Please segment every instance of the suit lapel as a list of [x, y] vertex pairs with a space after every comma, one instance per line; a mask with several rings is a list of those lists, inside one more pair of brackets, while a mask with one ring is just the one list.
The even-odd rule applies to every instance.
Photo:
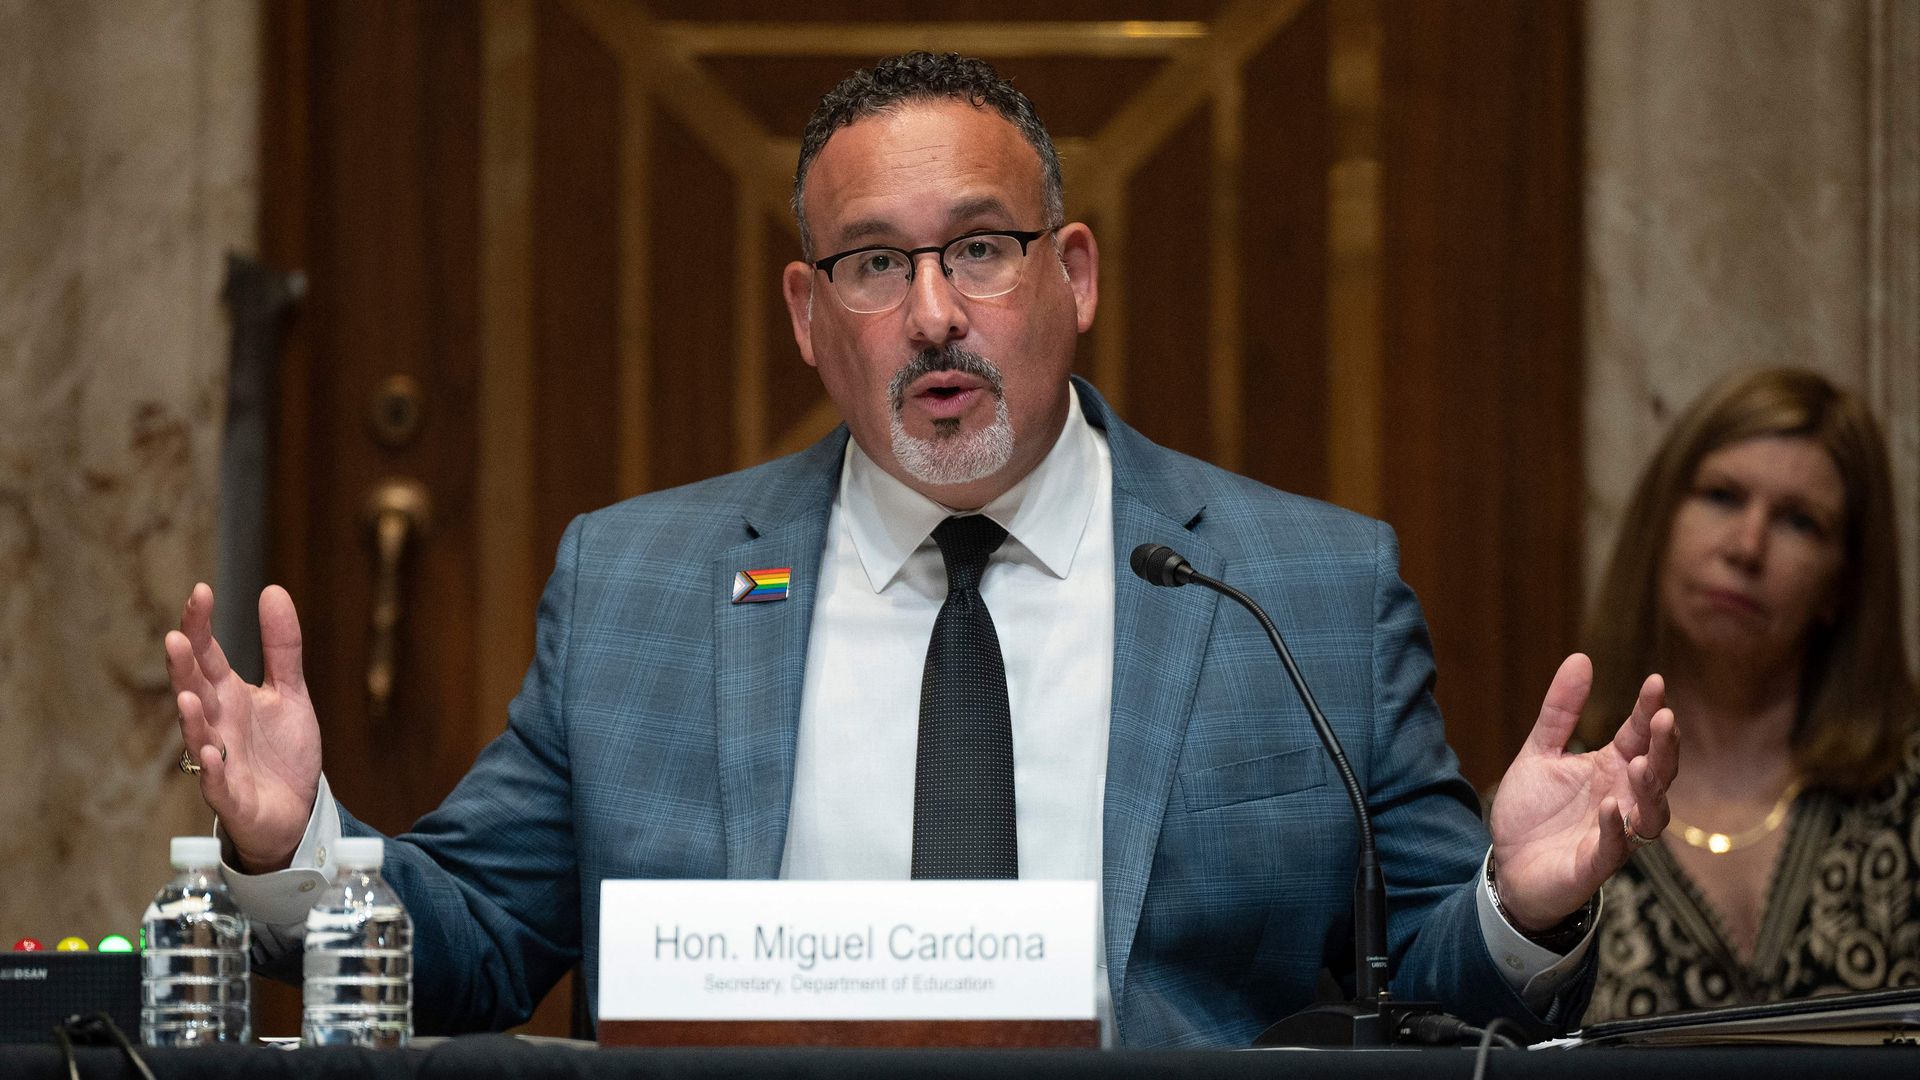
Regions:
[[[727, 847], [727, 874], [733, 878], [777, 877], [782, 859], [794, 770], [795, 748], [811, 618], [827, 524], [846, 440], [844, 427], [789, 462], [768, 468], [747, 501], [746, 541], [719, 554], [708, 567], [713, 590], [715, 699], [719, 783]], [[785, 601], [734, 604], [731, 592], [736, 572], [785, 567], [792, 573]]]
[[1114, 672], [1103, 824], [1103, 926], [1109, 979], [1115, 1001], [1120, 1000], [1130, 948], [1135, 936], [1216, 607], [1217, 595], [1205, 589], [1152, 587], [1131, 572], [1129, 555], [1140, 543], [1170, 544], [1205, 574], [1219, 575], [1225, 560], [1192, 531], [1205, 506], [1179, 462], [1115, 420], [1091, 388], [1081, 384], [1083, 404], [1091, 421], [1107, 431], [1114, 469], [1113, 514], [1115, 591]]

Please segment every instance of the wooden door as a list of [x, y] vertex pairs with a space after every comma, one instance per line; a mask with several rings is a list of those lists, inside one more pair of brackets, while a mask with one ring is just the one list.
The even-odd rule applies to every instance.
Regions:
[[[836, 423], [831, 404], [792, 346], [776, 280], [798, 245], [786, 205], [799, 132], [815, 99], [844, 73], [885, 54], [925, 46], [987, 56], [1034, 99], [1062, 148], [1069, 216], [1091, 222], [1103, 246], [1102, 312], [1077, 366], [1151, 437], [1277, 485], [1388, 517], [1402, 532], [1406, 571], [1432, 618], [1451, 736], [1475, 782], [1490, 783], [1517, 742], [1571, 633], [1578, 596], [1579, 12], [1576, 3], [1377, 0], [995, 0], [886, 11], [886, 22], [864, 21], [867, 4], [697, 0], [293, 0], [269, 6], [263, 241], [269, 262], [306, 271], [311, 286], [285, 358], [273, 513], [275, 572], [300, 602], [331, 782], [346, 804], [375, 826], [398, 831], [439, 800], [500, 726], [532, 650], [532, 611], [560, 532], [573, 515], [627, 496], [712, 475], [804, 446]], [[364, 504], [385, 478], [418, 480], [432, 499], [430, 529], [406, 556], [395, 691], [385, 716], [373, 716], [366, 687], [374, 574]], [[396, 433], [396, 379], [417, 388], [418, 430]], [[564, 1001], [548, 1003], [537, 1028], [563, 1031]]]

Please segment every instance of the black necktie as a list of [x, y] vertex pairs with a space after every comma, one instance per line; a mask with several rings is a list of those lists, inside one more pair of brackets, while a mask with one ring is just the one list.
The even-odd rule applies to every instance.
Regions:
[[946, 564], [949, 591], [934, 623], [923, 677], [917, 747], [911, 877], [916, 878], [1017, 878], [1018, 871], [1010, 710], [1003, 657], [995, 628], [978, 587], [989, 557], [1006, 538], [1006, 531], [983, 515], [948, 518], [932, 532]]

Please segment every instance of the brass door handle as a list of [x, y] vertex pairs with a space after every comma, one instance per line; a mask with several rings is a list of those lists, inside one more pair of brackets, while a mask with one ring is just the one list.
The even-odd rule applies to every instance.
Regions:
[[426, 487], [413, 479], [390, 477], [378, 483], [369, 493], [364, 512], [367, 525], [373, 532], [375, 564], [371, 643], [367, 673], [369, 716], [377, 720], [386, 717], [396, 683], [397, 635], [403, 612], [401, 571], [409, 545], [426, 532], [430, 517], [430, 500]]

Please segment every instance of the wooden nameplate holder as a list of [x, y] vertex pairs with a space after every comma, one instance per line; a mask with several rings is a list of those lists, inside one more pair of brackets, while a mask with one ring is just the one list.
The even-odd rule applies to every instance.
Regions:
[[1099, 1027], [1095, 1020], [817, 1020], [666, 1021], [610, 1020], [598, 1023], [598, 1042], [607, 1047], [824, 1047], [853, 1048], [1039, 1048], [1098, 1049]]

